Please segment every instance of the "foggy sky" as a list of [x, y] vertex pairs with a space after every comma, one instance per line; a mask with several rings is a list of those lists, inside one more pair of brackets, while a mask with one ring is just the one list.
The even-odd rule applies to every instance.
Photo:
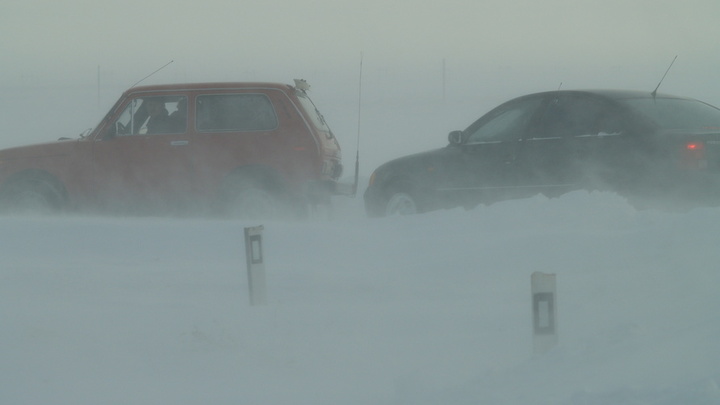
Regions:
[[[486, 1], [448, 0], [424, 5], [413, 1], [364, 0], [360, 1], [314, 0], [251, 0], [247, 1], [211, 0], [205, 2], [117, 0], [98, 2], [75, 0], [56, 2], [32, 0], [5, 0], [0, 7], [0, 54], [4, 55], [0, 86], [44, 82], [95, 83], [97, 66], [105, 70], [110, 80], [131, 83], [171, 60], [175, 61], [159, 80], [241, 79], [241, 75], [280, 76], [299, 70], [307, 75], [322, 72], [355, 78], [361, 51], [369, 69], [408, 70], [438, 68], [443, 58], [449, 66], [467, 68], [456, 73], [491, 72], [498, 67], [547, 74], [549, 68], [604, 71], [610, 80], [619, 67], [628, 71], [643, 70], [655, 82], [674, 55], [680, 55], [674, 76], [677, 81], [683, 74], [704, 72], [709, 83], [720, 64], [717, 17], [720, 13], [720, 3], [714, 0], [667, 1], [647, 0], [612, 0], [598, 1], [554, 0]], [[544, 86], [557, 85], [557, 78]]]

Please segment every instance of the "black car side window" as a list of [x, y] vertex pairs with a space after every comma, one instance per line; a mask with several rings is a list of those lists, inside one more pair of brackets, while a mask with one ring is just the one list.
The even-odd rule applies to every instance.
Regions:
[[467, 144], [478, 143], [496, 142], [513, 141], [521, 139], [524, 135], [528, 124], [540, 105], [542, 100], [541, 98], [532, 98], [519, 101], [505, 107], [501, 107], [485, 116], [467, 129]]
[[572, 95], [570, 96], [562, 96], [551, 100], [544, 112], [534, 135], [536, 137], [576, 137], [619, 134], [622, 130], [622, 125], [619, 110], [606, 102], [588, 97]]

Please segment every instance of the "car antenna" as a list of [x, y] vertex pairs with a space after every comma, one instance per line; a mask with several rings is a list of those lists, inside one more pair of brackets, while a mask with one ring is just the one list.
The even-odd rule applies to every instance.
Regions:
[[360, 137], [361, 110], [362, 100], [362, 81], [363, 59], [363, 54], [361, 51], [360, 58], [359, 87], [358, 104], [358, 118], [357, 131], [356, 154], [355, 170], [354, 177], [354, 181], [352, 190], [352, 194], [353, 198], [357, 195], [358, 184], [359, 180], [359, 159]]
[[130, 87], [132, 88], [136, 86], [140, 83], [153, 75], [163, 69], [170, 64], [174, 62], [174, 60], [172, 60], [170, 61], [161, 67], [145, 77], [138, 81]]
[[657, 91], [662, 83], [665, 77], [674, 63], [677, 58], [677, 55], [676, 55], [670, 64], [665, 73], [662, 77], [660, 81], [656, 87], [651, 94], [654, 100], [657, 94]]

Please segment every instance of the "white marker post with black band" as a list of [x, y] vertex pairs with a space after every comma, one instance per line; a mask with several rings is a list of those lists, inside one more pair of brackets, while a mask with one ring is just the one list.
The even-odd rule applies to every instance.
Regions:
[[266, 304], [265, 272], [263, 258], [262, 236], [263, 226], [245, 227], [245, 234], [246, 256], [247, 267], [248, 283], [250, 302], [251, 305], [262, 305]]
[[558, 344], [557, 317], [556, 278], [555, 274], [547, 274], [539, 272], [535, 272], [531, 276], [532, 302], [533, 344], [534, 354], [543, 354]]

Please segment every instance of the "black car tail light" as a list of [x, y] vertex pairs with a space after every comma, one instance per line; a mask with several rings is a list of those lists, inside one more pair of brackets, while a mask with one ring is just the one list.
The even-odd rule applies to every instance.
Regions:
[[704, 150], [705, 146], [706, 145], [702, 142], [690, 142], [686, 144], [686, 148], [688, 151], [692, 151], [697, 152]]
[[705, 154], [705, 143], [700, 141], [686, 142], [681, 152], [680, 164], [681, 168], [688, 169], [703, 169], [707, 167], [707, 162]]

